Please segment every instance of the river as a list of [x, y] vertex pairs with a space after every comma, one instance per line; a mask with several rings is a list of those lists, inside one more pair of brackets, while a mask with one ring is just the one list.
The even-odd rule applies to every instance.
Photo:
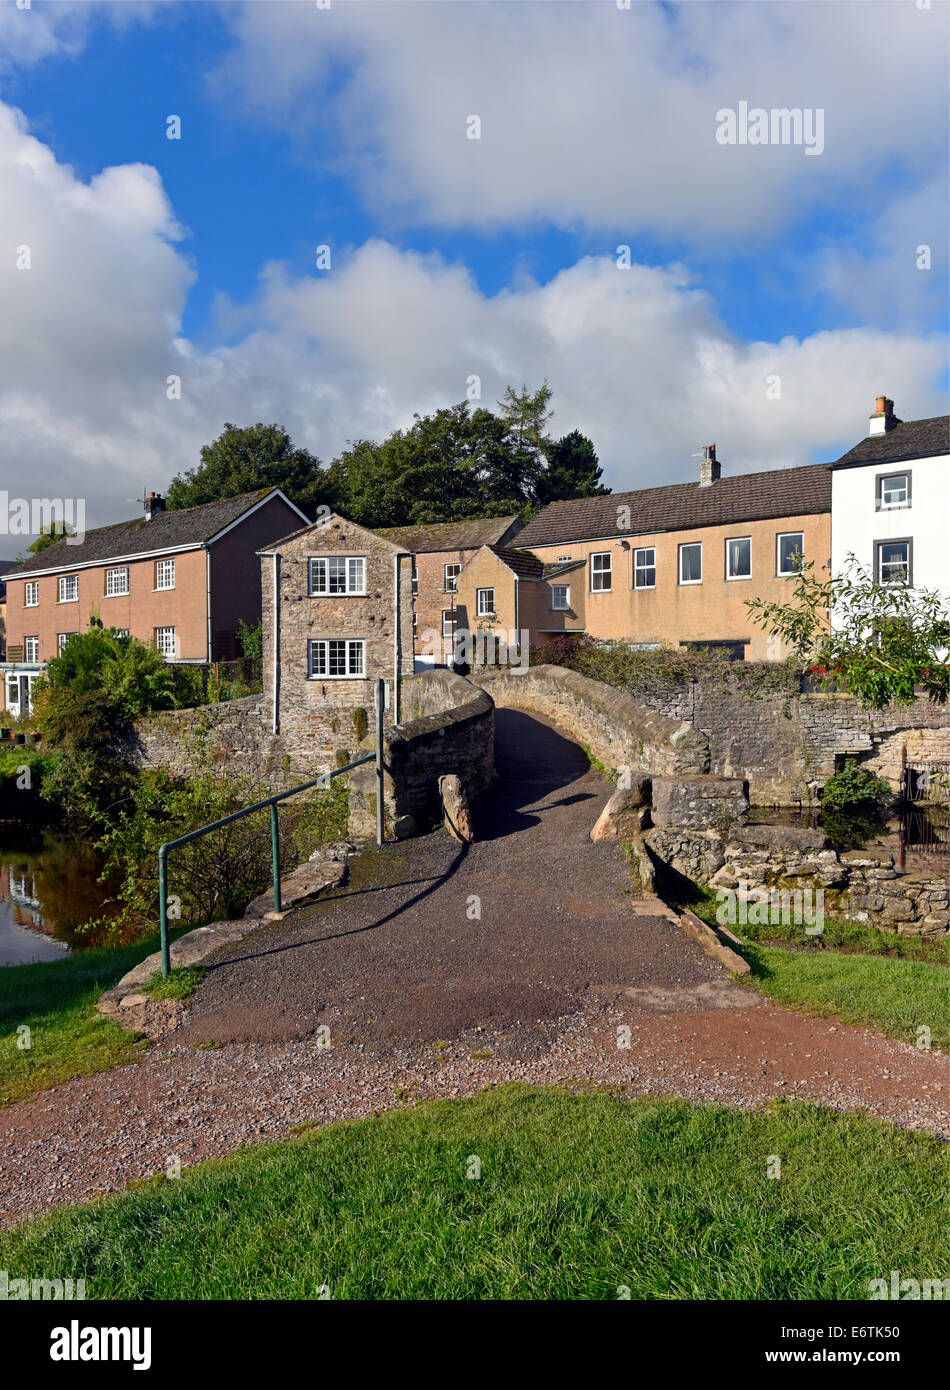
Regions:
[[79, 929], [102, 914], [106, 891], [100, 881], [101, 863], [87, 844], [50, 830], [30, 834], [8, 824], [0, 825], [0, 966], [58, 960], [74, 951], [100, 944], [101, 934], [83, 935]]

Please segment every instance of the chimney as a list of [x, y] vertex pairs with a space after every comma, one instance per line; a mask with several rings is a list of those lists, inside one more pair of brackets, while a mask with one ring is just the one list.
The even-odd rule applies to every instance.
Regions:
[[870, 416], [869, 427], [869, 435], [872, 436], [885, 434], [900, 422], [894, 414], [894, 402], [883, 395], [877, 395], [875, 412]]
[[148, 495], [145, 501], [145, 516], [147, 521], [151, 520], [154, 515], [165, 510], [165, 499], [163, 495], [151, 491]]
[[714, 443], [704, 446], [703, 455], [700, 467], [700, 486], [708, 486], [719, 480], [721, 473], [721, 465], [716, 458], [716, 446]]

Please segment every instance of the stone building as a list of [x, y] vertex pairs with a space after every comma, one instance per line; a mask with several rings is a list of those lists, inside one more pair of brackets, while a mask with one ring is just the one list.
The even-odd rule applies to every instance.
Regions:
[[280, 736], [284, 748], [316, 755], [323, 748], [354, 751], [373, 721], [374, 680], [381, 676], [389, 683], [390, 709], [387, 722], [401, 721], [402, 679], [413, 674], [413, 606], [411, 553], [393, 541], [334, 514], [260, 551], [263, 604], [264, 713], [271, 733]]

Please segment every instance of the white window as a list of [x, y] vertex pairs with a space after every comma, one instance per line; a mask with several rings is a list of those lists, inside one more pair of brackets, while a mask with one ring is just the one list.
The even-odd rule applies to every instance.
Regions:
[[34, 663], [39, 661], [39, 636], [24, 636], [24, 661]]
[[38, 581], [29, 581], [25, 583], [24, 596], [24, 605], [30, 607], [39, 605], [39, 588]]
[[308, 641], [308, 669], [310, 677], [329, 678], [362, 677], [365, 673], [365, 641], [361, 639], [321, 639]]
[[569, 562], [573, 557], [569, 554], [557, 556], [557, 563]]
[[77, 634], [70, 632], [57, 633], [57, 653], [61, 655], [70, 637]]
[[[107, 569], [105, 579], [105, 596], [129, 595], [129, 568], [125, 566]], [[157, 587], [173, 587], [174, 579], [174, 573], [172, 579], [172, 585], [164, 585], [158, 584]]]
[[175, 588], [175, 559], [171, 558], [157, 561], [155, 568], [155, 590], [169, 590]]
[[117, 638], [128, 638], [130, 635], [130, 629], [126, 628], [116, 628], [114, 631]]
[[462, 567], [461, 563], [444, 564], [444, 588], [446, 592], [457, 592], [457, 579]]
[[910, 474], [905, 472], [888, 475], [879, 475], [877, 479], [877, 510], [902, 508], [910, 507], [911, 490], [911, 479]]
[[912, 581], [912, 545], [909, 539], [876, 542], [876, 571], [878, 582], [883, 585], [909, 585]]
[[312, 557], [309, 562], [309, 591], [311, 595], [365, 595], [365, 556], [339, 556]]
[[[411, 591], [414, 598], [418, 595], [418, 574], [415, 554], [411, 558]], [[313, 591], [311, 587], [311, 592]]]
[[167, 659], [177, 655], [176, 630], [174, 626], [164, 626], [155, 628], [154, 635], [156, 649]]
[[478, 616], [491, 615], [495, 614], [495, 592], [493, 587], [491, 588], [478, 588], [476, 591], [476, 612]]
[[680, 585], [693, 584], [698, 584], [702, 582], [702, 543], [686, 543], [679, 546], [679, 581]]
[[797, 573], [804, 554], [804, 540], [802, 531], [793, 533], [780, 533], [777, 538], [777, 572], [779, 576], [787, 576]]
[[452, 609], [444, 609], [442, 612], [442, 636], [449, 638], [454, 636], [456, 627], [457, 619]]
[[590, 586], [592, 592], [603, 592], [610, 591], [612, 586], [611, 563], [611, 555], [608, 551], [600, 553], [593, 553], [590, 558]]
[[71, 602], [78, 601], [79, 593], [78, 594], [79, 579], [78, 575], [60, 576], [58, 591], [59, 602]]
[[655, 587], [656, 581], [656, 558], [655, 547], [645, 547], [634, 549], [634, 589], [650, 589]]
[[557, 610], [566, 610], [570, 608], [569, 595], [569, 585], [564, 585], [556, 584], [552, 586], [552, 609]]
[[749, 578], [751, 574], [751, 539], [747, 537], [726, 539], [726, 579], [731, 580]]

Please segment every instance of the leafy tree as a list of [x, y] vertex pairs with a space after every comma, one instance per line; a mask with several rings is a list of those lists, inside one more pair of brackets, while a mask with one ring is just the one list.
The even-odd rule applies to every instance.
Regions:
[[254, 624], [247, 624], [243, 619], [238, 621], [237, 635], [243, 655], [248, 660], [261, 660], [263, 653], [263, 629], [262, 618]]
[[509, 424], [485, 409], [471, 410], [467, 400], [427, 416], [416, 416], [412, 428], [396, 431], [380, 444], [363, 439], [354, 443], [330, 466], [330, 483], [339, 501], [339, 509], [354, 521], [369, 526], [422, 524], [520, 512], [531, 499], [521, 486]]
[[64, 536], [75, 534], [75, 529], [64, 521], [58, 523], [54, 521], [46, 525], [42, 526], [38, 535], [26, 548], [28, 554], [39, 554]]
[[822, 807], [829, 807], [837, 809], [872, 808], [884, 805], [892, 799], [891, 789], [887, 781], [879, 777], [869, 768], [860, 766], [854, 759], [847, 759], [844, 767], [829, 778], [822, 789], [821, 796]]
[[314, 517], [320, 504], [335, 505], [329, 490], [327, 473], [318, 458], [305, 449], [294, 445], [289, 433], [277, 424], [241, 427], [226, 422], [222, 435], [201, 449], [201, 465], [175, 477], [168, 488], [166, 503], [169, 509], [182, 509], [264, 488], [279, 486], [289, 498], [309, 516]]
[[600, 483], [602, 472], [592, 440], [575, 430], [548, 445], [546, 452], [547, 465], [538, 480], [536, 490], [537, 500], [542, 506], [554, 501], [609, 494], [610, 489]]
[[815, 573], [813, 561], [799, 565], [790, 601], [783, 604], [754, 599], [745, 602], [759, 626], [788, 643], [825, 688], [845, 688], [873, 708], [910, 703], [921, 689], [933, 703], [945, 703], [950, 693], [950, 616], [940, 593], [898, 584], [882, 585], [850, 554], [843, 573], [821, 581]]

